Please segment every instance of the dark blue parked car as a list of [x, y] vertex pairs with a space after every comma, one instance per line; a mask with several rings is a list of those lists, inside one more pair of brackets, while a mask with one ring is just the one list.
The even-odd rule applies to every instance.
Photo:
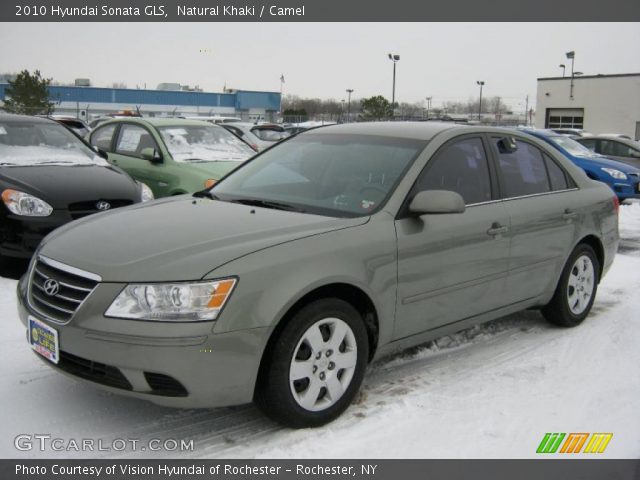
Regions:
[[570, 159], [578, 166], [582, 168], [590, 178], [603, 182], [610, 186], [621, 201], [631, 198], [640, 198], [640, 172], [637, 168], [595, 153], [569, 137], [549, 130], [535, 129], [522, 129], [526, 132], [545, 141], [550, 144]]

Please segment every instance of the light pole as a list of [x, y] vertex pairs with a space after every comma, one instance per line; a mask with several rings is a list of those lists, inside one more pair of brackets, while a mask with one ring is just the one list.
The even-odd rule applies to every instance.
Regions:
[[428, 122], [429, 118], [429, 115], [431, 106], [432, 96], [428, 97], [426, 97], [427, 105], [427, 110], [426, 119]]
[[400, 55], [396, 54], [392, 54], [390, 53], [389, 52], [388, 57], [393, 63], [393, 78], [392, 101], [392, 116], [394, 116], [395, 112], [395, 95], [396, 73], [396, 64], [400, 59]]
[[565, 77], [565, 73], [566, 65], [564, 64], [560, 64], [559, 67], [562, 68], [562, 75], [563, 79]]
[[347, 114], [348, 119], [348, 123], [350, 123], [350, 109], [351, 99], [351, 95], [354, 91], [354, 89], [346, 89], [346, 91], [348, 94], [348, 116]]
[[574, 77], [574, 69], [575, 51], [571, 51], [566, 53], [566, 58], [571, 60], [571, 71], [570, 92], [570, 99], [574, 100], [573, 99]]
[[478, 81], [476, 82], [480, 87], [479, 106], [478, 115], [478, 120], [481, 121], [482, 101], [482, 93], [483, 87], [485, 84], [485, 82], [483, 81]]

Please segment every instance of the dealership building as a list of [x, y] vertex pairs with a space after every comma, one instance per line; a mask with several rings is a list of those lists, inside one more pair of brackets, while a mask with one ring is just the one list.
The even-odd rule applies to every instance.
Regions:
[[580, 128], [595, 134], [610, 133], [623, 134], [640, 141], [640, 73], [630, 73], [628, 74], [598, 75], [588, 75], [542, 78], [538, 78], [537, 89], [536, 128]]
[[[234, 90], [228, 90], [223, 93], [216, 93], [196, 91], [181, 91], [134, 89], [102, 88], [83, 86], [49, 86], [50, 98], [55, 107], [55, 114], [64, 114], [88, 120], [109, 113], [123, 111], [139, 111], [146, 116], [180, 115], [185, 116], [233, 116], [248, 120], [274, 120], [280, 108], [281, 93], [277, 92]], [[0, 107], [4, 100], [8, 84], [0, 82]]]

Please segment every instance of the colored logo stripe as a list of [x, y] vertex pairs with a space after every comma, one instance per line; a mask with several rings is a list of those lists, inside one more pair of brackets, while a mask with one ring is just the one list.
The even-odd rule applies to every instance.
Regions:
[[603, 453], [605, 449], [610, 441], [613, 435], [612, 433], [594, 433], [591, 438], [584, 451], [584, 453]]
[[[569, 433], [569, 434], [559, 432], [555, 433], [547, 433], [546, 432], [535, 453], [543, 453], [541, 454], [565, 453], [569, 454], [574, 453], [603, 453], [611, 440], [613, 433]], [[563, 445], [558, 453], [558, 448]], [[586, 442], [586, 448], [582, 449]]]

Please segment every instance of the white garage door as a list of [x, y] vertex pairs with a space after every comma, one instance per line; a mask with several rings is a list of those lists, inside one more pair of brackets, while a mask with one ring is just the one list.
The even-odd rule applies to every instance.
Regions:
[[547, 110], [547, 122], [546, 128], [575, 128], [582, 129], [584, 124], [584, 109], [552, 109]]

